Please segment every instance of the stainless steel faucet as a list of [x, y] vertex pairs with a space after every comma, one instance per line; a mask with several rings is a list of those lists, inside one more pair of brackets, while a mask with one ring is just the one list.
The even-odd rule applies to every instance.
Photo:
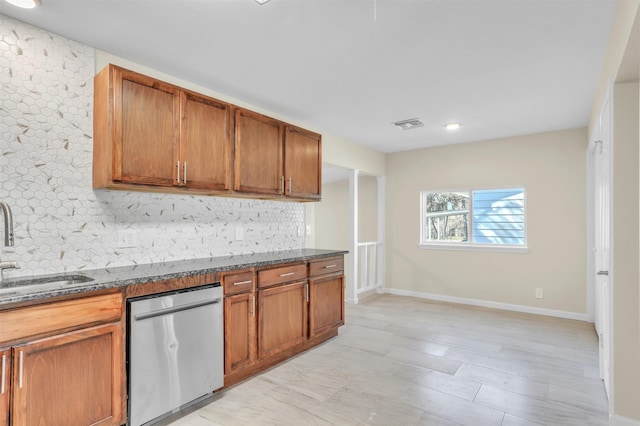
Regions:
[[[2, 210], [4, 219], [4, 244], [6, 247], [13, 246], [15, 241], [13, 227], [13, 219], [11, 210], [9, 206], [6, 202], [0, 201], [0, 210]], [[2, 282], [3, 277], [3, 273], [5, 269], [15, 269], [20, 268], [15, 261], [0, 261], [0, 282]]]

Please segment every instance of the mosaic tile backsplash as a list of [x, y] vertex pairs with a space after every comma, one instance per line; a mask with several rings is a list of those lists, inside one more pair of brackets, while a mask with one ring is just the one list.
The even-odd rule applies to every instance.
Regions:
[[[305, 207], [301, 203], [198, 196], [100, 190], [92, 190], [92, 129], [94, 52], [92, 48], [12, 19], [0, 15], [0, 200], [7, 202], [13, 210], [15, 238], [15, 247], [3, 247], [0, 239], [1, 260], [16, 260], [22, 269], [5, 271], [5, 277], [30, 275], [165, 261], [304, 248]], [[134, 247], [119, 248], [118, 236], [132, 238]], [[237, 238], [237, 229], [241, 227], [242, 239]]]

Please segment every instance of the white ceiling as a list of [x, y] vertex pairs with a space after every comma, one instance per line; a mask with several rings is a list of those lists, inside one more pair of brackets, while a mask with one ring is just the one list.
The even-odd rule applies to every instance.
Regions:
[[[616, 2], [607, 0], [469, 0], [273, 0], [262, 6], [251, 0], [41, 0], [41, 6], [32, 10], [19, 9], [0, 0], [0, 13], [15, 18], [210, 89], [283, 116], [303, 126], [387, 152], [586, 126], [611, 29]], [[418, 117], [426, 126], [403, 132], [391, 122]], [[444, 123], [459, 120], [463, 126], [456, 133], [445, 131]]]

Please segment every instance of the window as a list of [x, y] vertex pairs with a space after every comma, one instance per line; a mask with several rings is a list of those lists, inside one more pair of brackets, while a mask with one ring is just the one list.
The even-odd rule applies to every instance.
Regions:
[[442, 192], [426, 191], [421, 192], [421, 246], [433, 248], [464, 248], [522, 250], [526, 251], [525, 192], [523, 187], [479, 190]]

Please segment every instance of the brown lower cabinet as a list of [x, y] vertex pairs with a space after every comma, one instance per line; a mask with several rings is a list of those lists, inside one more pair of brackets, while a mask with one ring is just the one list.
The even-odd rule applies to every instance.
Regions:
[[60, 335], [17, 346], [12, 349], [14, 364], [12, 378], [12, 391], [13, 395], [11, 409], [12, 425], [115, 425], [120, 424], [121, 414], [121, 406], [119, 385], [121, 378], [115, 376], [121, 374], [120, 364], [121, 346], [121, 327], [119, 323], [94, 327]]
[[339, 256], [307, 262], [299, 262], [248, 271], [232, 271], [224, 273], [222, 281], [225, 293], [225, 387], [233, 384], [337, 335], [339, 327], [344, 324], [344, 279], [343, 256]]
[[264, 359], [303, 343], [306, 339], [307, 327], [306, 321], [307, 317], [307, 284], [304, 280], [258, 290], [259, 292], [258, 299], [259, 303], [258, 314], [258, 359]]
[[[0, 322], [9, 326], [0, 331], [0, 341], [14, 341], [10, 344], [0, 344], [0, 364], [2, 368], [0, 392], [0, 426], [60, 425], [70, 426], [103, 425], [119, 425], [125, 422], [123, 386], [125, 379], [123, 352], [123, 330], [121, 320], [121, 298], [118, 294], [85, 298], [0, 312]], [[18, 336], [14, 324], [21, 324], [25, 337]], [[109, 323], [97, 325], [101, 321], [110, 319]], [[61, 327], [59, 334], [51, 328]], [[36, 337], [43, 334], [47, 337]]]
[[243, 270], [224, 272], [221, 279], [225, 296], [224, 303], [224, 329], [225, 351], [225, 375], [250, 368], [257, 362], [256, 318], [255, 269]]
[[333, 328], [336, 328], [344, 324], [344, 275], [339, 274], [330, 276], [309, 279], [309, 338], [314, 337], [323, 333]]
[[246, 368], [252, 366], [256, 360], [256, 350], [255, 297], [253, 293], [244, 293], [225, 297], [224, 307], [225, 313], [225, 373], [227, 374], [241, 368]]

